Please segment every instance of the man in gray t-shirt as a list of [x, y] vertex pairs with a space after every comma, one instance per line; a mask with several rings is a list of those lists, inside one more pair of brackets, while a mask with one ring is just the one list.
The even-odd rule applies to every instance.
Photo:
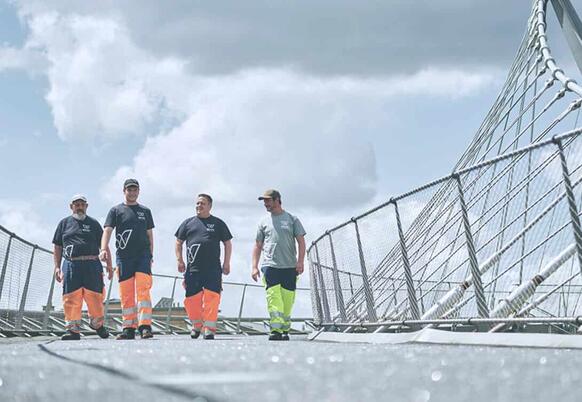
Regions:
[[[275, 190], [268, 190], [258, 199], [263, 201], [266, 209], [270, 214], [263, 218], [258, 225], [255, 244], [252, 259], [252, 279], [257, 281], [263, 271], [263, 282], [266, 288], [268, 309], [270, 315], [271, 331], [270, 340], [289, 340], [289, 336], [291, 313], [295, 297], [297, 275], [304, 272], [305, 242], [305, 231], [299, 219], [281, 208], [281, 194]], [[259, 261], [261, 252], [264, 252], [263, 260], [259, 271]], [[297, 254], [296, 242], [298, 247]]]

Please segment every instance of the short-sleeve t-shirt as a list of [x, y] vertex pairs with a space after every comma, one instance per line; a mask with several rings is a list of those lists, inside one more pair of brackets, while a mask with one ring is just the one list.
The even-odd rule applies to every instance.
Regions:
[[263, 260], [261, 266], [266, 267], [279, 268], [283, 269], [290, 268], [295, 268], [297, 263], [295, 238], [306, 234], [305, 230], [298, 218], [287, 212], [283, 211], [280, 215], [267, 215], [259, 223], [256, 236], [256, 240], [263, 243]]
[[116, 229], [116, 240], [117, 256], [122, 258], [135, 257], [151, 254], [149, 239], [147, 235], [147, 230], [154, 228], [153, 218], [150, 209], [140, 204], [132, 205], [127, 205], [122, 203], [111, 208], [106, 218], [104, 227], [111, 227]]
[[53, 240], [53, 244], [63, 247], [63, 258], [70, 259], [74, 257], [87, 256], [97, 256], [99, 252], [100, 243], [103, 231], [101, 226], [98, 221], [88, 216], [81, 220], [76, 219], [72, 216], [68, 216], [60, 221], [54, 234]]
[[176, 238], [186, 242], [187, 261], [188, 271], [193, 272], [212, 269], [221, 269], [220, 258], [220, 242], [228, 241], [233, 238], [231, 233], [225, 222], [218, 218], [212, 215], [207, 218], [201, 218], [196, 216], [186, 219], [179, 227], [175, 234]]

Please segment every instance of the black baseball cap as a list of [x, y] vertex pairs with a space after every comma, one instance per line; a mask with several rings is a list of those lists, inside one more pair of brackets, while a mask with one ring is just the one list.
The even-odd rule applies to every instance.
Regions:
[[130, 178], [128, 179], [126, 179], [124, 183], [124, 189], [127, 189], [128, 187], [132, 187], [134, 186], [140, 188], [139, 183], [136, 179]]

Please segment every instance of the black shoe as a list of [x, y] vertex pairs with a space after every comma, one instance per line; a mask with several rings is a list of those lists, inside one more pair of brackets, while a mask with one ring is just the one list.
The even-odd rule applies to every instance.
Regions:
[[271, 332], [271, 333], [268, 339], [271, 341], [279, 341], [283, 340], [283, 334], [279, 332]]
[[281, 340], [285, 341], [289, 341], [290, 340], [288, 332], [283, 332], [281, 339]]
[[62, 336], [61, 339], [62, 340], [80, 340], [80, 333], [77, 332], [67, 331], [67, 333]]
[[104, 325], [95, 330], [97, 331], [96, 332], [100, 338], [105, 339], [107, 339], [109, 336], [109, 332], [105, 327]]
[[204, 335], [204, 339], [207, 340], [213, 340], [215, 339], [215, 335], [212, 333], [208, 333]]
[[130, 340], [135, 339], [135, 328], [124, 328], [122, 332], [115, 338], [118, 340]]
[[153, 337], [151, 326], [147, 325], [143, 325], [139, 327], [138, 330], [142, 339], [148, 339]]
[[192, 330], [190, 335], [192, 339], [197, 339], [201, 335], [201, 331], [193, 329]]

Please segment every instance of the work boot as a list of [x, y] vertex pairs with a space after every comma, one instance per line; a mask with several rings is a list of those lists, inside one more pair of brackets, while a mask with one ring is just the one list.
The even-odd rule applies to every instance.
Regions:
[[130, 340], [135, 339], [135, 328], [124, 328], [122, 332], [115, 338], [118, 340]]
[[214, 340], [215, 338], [215, 337], [214, 333], [210, 332], [204, 335], [204, 339], [207, 340]]
[[61, 338], [61, 340], [80, 340], [80, 333], [71, 331], [67, 331]]
[[268, 339], [271, 341], [279, 341], [283, 340], [283, 336], [282, 333], [274, 331], [272, 331]]
[[289, 333], [288, 332], [284, 332], [283, 331], [281, 340], [285, 341], [289, 341], [290, 340], [289, 335]]
[[201, 331], [193, 328], [190, 335], [192, 339], [197, 339], [201, 335]]
[[105, 327], [104, 325], [96, 329], [96, 332], [100, 338], [105, 339], [107, 339], [109, 336], [109, 332]]
[[143, 325], [139, 327], [139, 332], [142, 340], [143, 339], [148, 339], [153, 337], [153, 334], [150, 326], [148, 325]]

